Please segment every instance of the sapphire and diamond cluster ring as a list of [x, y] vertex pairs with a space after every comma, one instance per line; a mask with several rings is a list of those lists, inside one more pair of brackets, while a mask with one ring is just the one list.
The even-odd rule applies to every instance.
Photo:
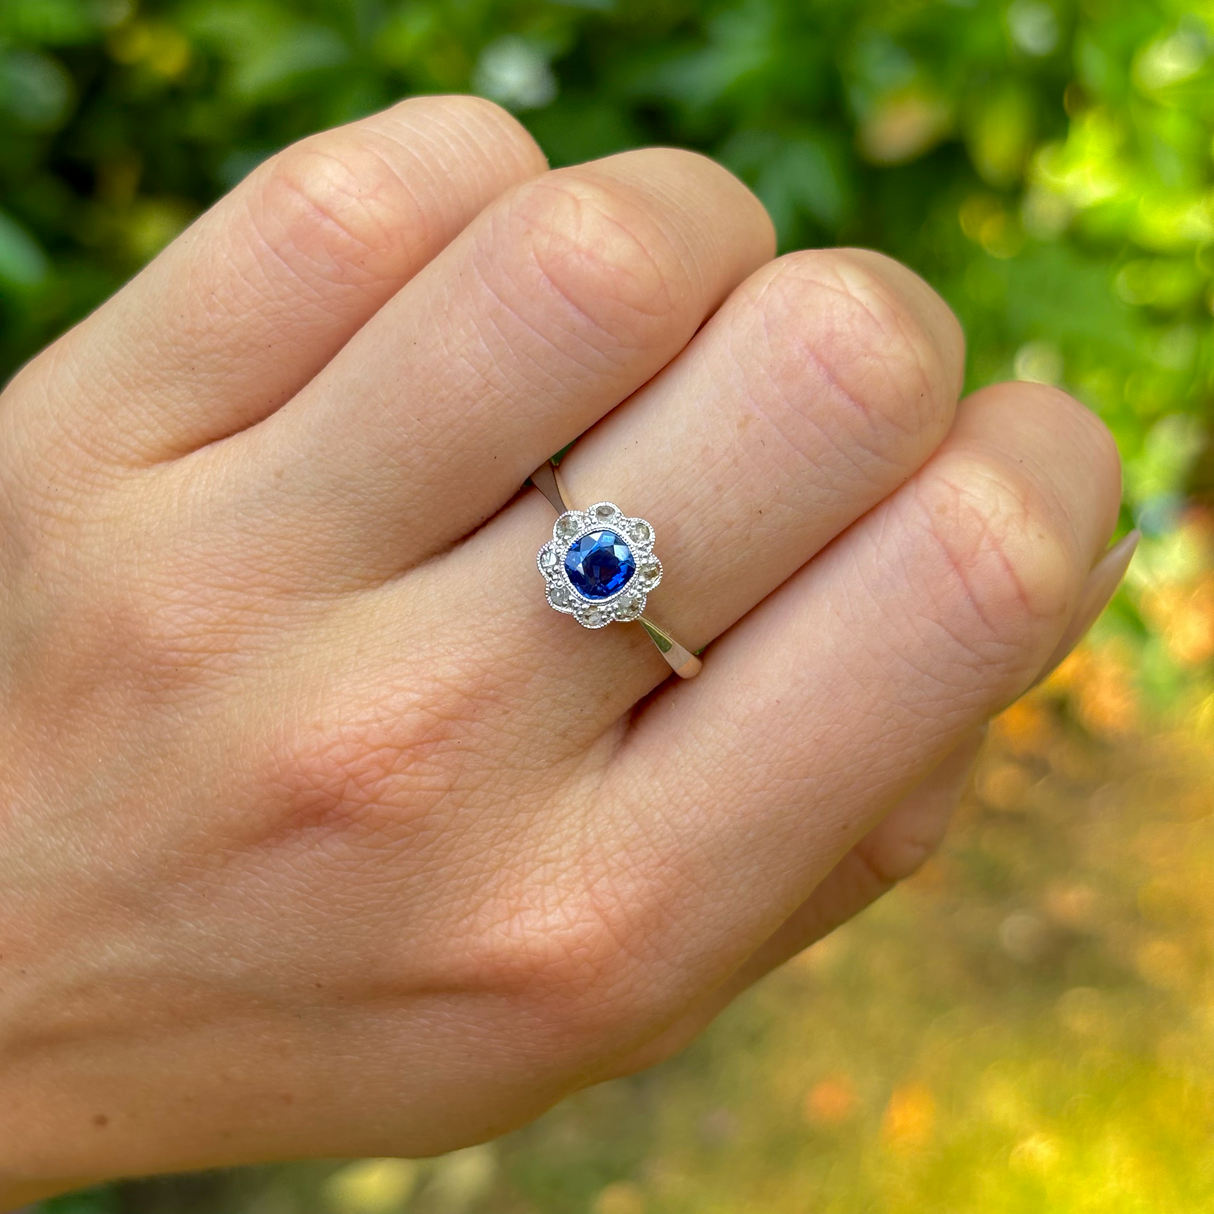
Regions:
[[584, 511], [566, 510], [556, 519], [552, 539], [540, 549], [536, 560], [547, 584], [548, 603], [557, 611], [571, 615], [586, 628], [600, 628], [614, 621], [629, 622], [638, 619], [644, 610], [648, 593], [658, 585], [663, 569], [653, 553], [654, 529], [643, 519], [626, 517], [614, 503], [601, 502]]
[[677, 642], [667, 632], [644, 615], [648, 594], [660, 583], [663, 566], [654, 554], [655, 528], [644, 518], [626, 516], [614, 502], [599, 502], [582, 511], [571, 507], [557, 468], [550, 460], [529, 478], [558, 512], [551, 537], [537, 553], [537, 565], [545, 580], [547, 601], [554, 610], [571, 616], [584, 627], [597, 630], [613, 622], [639, 622], [673, 670], [682, 677], [691, 678], [701, 670], [700, 659]]

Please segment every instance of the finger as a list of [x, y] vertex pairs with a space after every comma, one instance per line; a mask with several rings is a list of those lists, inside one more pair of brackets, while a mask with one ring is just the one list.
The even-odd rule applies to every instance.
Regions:
[[[974, 770], [989, 728], [985, 722], [967, 735], [942, 762], [844, 855], [806, 900], [720, 987], [639, 1052], [617, 1063], [612, 1076], [643, 1069], [679, 1050], [701, 1032], [731, 1001], [761, 978], [856, 915], [898, 883], [913, 875], [937, 849]], [[1086, 632], [1109, 601], [1126, 570], [1139, 541], [1138, 532], [1131, 532], [1103, 554], [1088, 574], [1062, 638], [1031, 685], [1042, 682]]]
[[[853, 249], [793, 254], [766, 266], [737, 291], [672, 364], [574, 446], [561, 465], [570, 494], [583, 505], [609, 500], [652, 523], [665, 575], [645, 609], [692, 650], [720, 634], [810, 559], [821, 547], [910, 477], [944, 438], [952, 419], [964, 361], [959, 327], [942, 300], [911, 272], [882, 256]], [[578, 720], [578, 734], [560, 733], [562, 744], [579, 746], [615, 720], [670, 673], [637, 624], [590, 630], [546, 607], [543, 582], [528, 570], [541, 543], [552, 536], [553, 512], [533, 491], [435, 570], [460, 596], [449, 618], [467, 620], [481, 664], [506, 669], [526, 682], [514, 692], [544, 714]], [[389, 598], [384, 615], [397, 617], [405, 606]]]
[[545, 169], [543, 155], [522, 126], [501, 108], [473, 97], [421, 97], [348, 126], [310, 137], [271, 158], [185, 232], [120, 293], [26, 368], [21, 393], [13, 393], [13, 423], [51, 443], [56, 436], [87, 434], [89, 449], [112, 460], [144, 462], [167, 458], [237, 431], [274, 411], [319, 371], [361, 325], [504, 189]]
[[[532, 469], [624, 399], [673, 357], [737, 282], [772, 255], [771, 223], [753, 195], [733, 176], [704, 157], [670, 149], [649, 149], [547, 174], [514, 190], [492, 207], [377, 314], [290, 405], [240, 440], [240, 460], [227, 462], [232, 477], [214, 499], [225, 518], [248, 519], [248, 542], [306, 554], [308, 570], [325, 587], [342, 578], [377, 582], [459, 539], [512, 498]], [[291, 477], [272, 475], [289, 461]]]
[[1115, 447], [1104, 425], [1065, 394], [1038, 385], [1004, 384], [979, 392], [962, 407], [948, 440], [918, 474], [709, 649], [701, 678], [666, 690], [639, 715], [625, 744], [616, 744], [598, 797], [635, 806], [635, 826], [612, 823], [613, 846], [624, 856], [632, 844], [661, 861], [648, 885], [671, 923], [694, 924], [664, 951], [680, 986], [696, 973], [705, 980], [732, 955], [734, 961], [712, 987], [771, 935], [901, 791], [920, 779], [971, 729], [1029, 684], [1059, 638], [1118, 514], [1119, 470]]
[[1126, 534], [1104, 554], [1089, 573], [1077, 606], [1067, 627], [1033, 683], [1033, 687], [1045, 681], [1070, 654], [1108, 605], [1129, 568], [1141, 537], [1136, 529]]
[[913, 875], [939, 846], [974, 769], [987, 730], [985, 725], [973, 729], [923, 780], [839, 860], [813, 892], [729, 978], [643, 1048], [613, 1063], [609, 1074], [596, 1076], [596, 1082], [644, 1069], [676, 1053], [697, 1036], [731, 1002], [762, 977], [861, 912], [897, 884]]

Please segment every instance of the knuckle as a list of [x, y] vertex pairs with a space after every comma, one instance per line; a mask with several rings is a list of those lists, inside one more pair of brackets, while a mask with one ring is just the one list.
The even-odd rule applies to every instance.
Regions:
[[592, 1010], [604, 1006], [620, 948], [618, 939], [592, 902], [573, 892], [532, 886], [525, 897], [514, 897], [508, 905], [493, 908], [476, 952], [489, 986], [526, 995], [536, 1004], [557, 1006], [563, 1019], [574, 1009]]
[[230, 669], [234, 645], [231, 630], [216, 626], [203, 607], [166, 596], [159, 597], [136, 583], [98, 588], [93, 570], [57, 565], [55, 592], [50, 598], [36, 594], [33, 609], [40, 615], [36, 632], [23, 636], [12, 655], [23, 668], [37, 668], [41, 685], [48, 689], [65, 721], [88, 728], [100, 721], [126, 720], [144, 722], [150, 730], [169, 725], [188, 703], [219, 689], [222, 670]]
[[939, 355], [943, 377], [955, 395], [960, 392], [964, 372], [965, 336], [958, 317], [934, 288], [917, 273], [902, 263], [884, 254], [869, 249], [853, 248], [835, 251], [839, 256], [848, 260], [855, 266], [866, 268], [875, 280], [884, 284], [894, 298], [900, 301], [907, 312], [913, 313], [920, 327]]
[[479, 740], [487, 699], [445, 680], [416, 678], [410, 687], [386, 687], [376, 694], [363, 687], [353, 688], [319, 707], [314, 723], [302, 729], [291, 723], [268, 747], [269, 761], [257, 782], [266, 792], [270, 832], [279, 839], [326, 835], [405, 841], [442, 832], [445, 821], [463, 801], [476, 796]]
[[[154, 699], [171, 698], [174, 693], [228, 673], [236, 663], [248, 629], [218, 596], [201, 592], [195, 581], [169, 575], [160, 580], [133, 572], [128, 581], [117, 580], [87, 608], [79, 608], [88, 625], [79, 628], [88, 650], [107, 671], [107, 682], [113, 687], [130, 687], [136, 694]], [[83, 570], [86, 581], [96, 583], [96, 570]], [[73, 597], [84, 600], [80, 588]]]
[[1017, 382], [1014, 387], [1025, 411], [1032, 410], [1050, 419], [1051, 426], [1059, 432], [1059, 439], [1076, 460], [1081, 461], [1089, 467], [1095, 480], [1102, 486], [1111, 490], [1116, 502], [1120, 501], [1121, 460], [1116, 441], [1110, 429], [1098, 415], [1064, 390], [1050, 385], [1028, 382]]
[[938, 849], [943, 840], [949, 816], [943, 812], [932, 818], [894, 814], [855, 847], [855, 854], [879, 887], [888, 888], [913, 876]]
[[928, 839], [910, 835], [903, 837], [885, 839], [880, 847], [869, 848], [857, 853], [881, 886], [891, 887], [912, 877], [938, 849], [942, 838]]
[[268, 848], [305, 841], [312, 847], [325, 838], [349, 838], [353, 832], [382, 836], [388, 828], [407, 825], [410, 792], [433, 780], [436, 773], [435, 756], [443, 744], [437, 729], [409, 729], [409, 722], [397, 721], [390, 732], [367, 721], [336, 721], [298, 735], [281, 738], [269, 744], [269, 761], [257, 780], [265, 811], [259, 820], [249, 822], [251, 841]]
[[1072, 597], [1075, 567], [1069, 536], [1062, 532], [1041, 488], [1012, 460], [994, 452], [966, 451], [946, 453], [918, 484], [915, 500], [930, 545], [929, 558], [918, 569], [917, 578], [935, 605], [935, 616], [954, 639], [978, 661], [1010, 664], [1018, 675], [1033, 669], [1040, 646], [1067, 614]]
[[671, 319], [684, 309], [693, 291], [689, 257], [651, 203], [623, 185], [585, 174], [555, 172], [520, 187], [512, 196], [503, 216], [507, 231], [492, 231], [487, 265], [504, 249], [517, 248], [521, 254], [510, 262], [510, 303], [517, 308], [540, 307], [549, 318], [554, 311], [572, 318], [574, 331], [606, 356], [620, 356], [667, 341]]
[[897, 435], [908, 435], [921, 444], [925, 435], [938, 440], [950, 422], [956, 395], [955, 374], [946, 350], [918, 319], [889, 279], [844, 250], [814, 250], [782, 256], [759, 281], [758, 312], [765, 346], [781, 379], [803, 380], [808, 365], [822, 390], [798, 395], [819, 413], [822, 396], [844, 407], [837, 411], [838, 424], [850, 427], [849, 439], [878, 447]]
[[472, 94], [449, 94], [411, 98], [401, 103], [400, 109], [411, 117], [423, 118], [429, 128], [441, 123], [456, 137], [471, 138], [473, 143], [498, 159], [515, 157], [530, 167], [541, 169], [545, 166], [543, 153], [524, 125], [510, 111], [489, 99]]
[[361, 273], [370, 281], [378, 277], [378, 264], [394, 264], [405, 240], [425, 243], [427, 218], [387, 150], [371, 133], [340, 132], [317, 136], [286, 149], [267, 164], [257, 190], [252, 191], [248, 202], [253, 229], [264, 246], [280, 258], [286, 258], [320, 281], [346, 280]]
[[523, 883], [510, 883], [480, 909], [466, 952], [474, 969], [476, 984], [525, 1005], [538, 1023], [547, 1025], [552, 1049], [575, 1055], [593, 1055], [645, 1032], [662, 1015], [663, 983], [645, 948], [653, 915], [606, 888], [611, 883], [600, 879], [577, 880], [568, 873], [534, 873]]
[[73, 330], [52, 343], [18, 371], [0, 396], [0, 501], [12, 506], [11, 525], [25, 531], [33, 543], [56, 532], [56, 521], [78, 516], [92, 497], [112, 483], [115, 474], [96, 457], [107, 446], [120, 449], [123, 437], [71, 424], [74, 406], [87, 397], [115, 398], [131, 392], [128, 374], [90, 365]]

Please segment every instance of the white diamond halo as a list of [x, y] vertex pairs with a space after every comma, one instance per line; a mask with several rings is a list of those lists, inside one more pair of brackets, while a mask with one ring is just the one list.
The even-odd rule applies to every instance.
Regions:
[[[545, 579], [548, 604], [556, 611], [573, 616], [581, 626], [594, 629], [603, 627], [610, 623], [636, 620], [644, 611], [648, 593], [658, 585], [662, 576], [662, 565], [653, 552], [655, 537], [653, 526], [645, 519], [627, 516], [612, 502], [599, 502], [584, 510], [567, 510], [555, 520], [552, 539], [541, 547], [537, 555], [537, 566]], [[617, 591], [599, 598], [588, 598], [574, 585], [566, 568], [565, 559], [571, 548], [587, 535], [604, 530], [611, 531], [625, 542], [636, 570]]]

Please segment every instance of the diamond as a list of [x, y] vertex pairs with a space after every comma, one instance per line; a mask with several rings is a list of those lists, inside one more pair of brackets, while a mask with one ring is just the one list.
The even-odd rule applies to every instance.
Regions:
[[556, 534], [561, 538], [567, 540], [576, 535], [581, 525], [578, 517], [572, 513], [566, 513], [559, 518], [555, 525]]
[[559, 584], [550, 586], [548, 594], [549, 601], [556, 607], [566, 607], [570, 604], [572, 597], [571, 593], [568, 588]]
[[623, 621], [629, 621], [634, 619], [640, 614], [643, 603], [642, 597], [638, 594], [630, 592], [621, 596], [615, 606], [615, 614], [617, 619]]
[[651, 539], [652, 533], [651, 528], [643, 521], [638, 520], [629, 527], [628, 532], [631, 539], [638, 543], [642, 544], [647, 542]]
[[571, 545], [565, 557], [565, 569], [574, 588], [580, 596], [588, 600], [599, 600], [611, 597], [624, 587], [636, 571], [636, 564], [631, 551], [622, 537], [612, 530], [605, 529], [588, 533]]
[[611, 504], [604, 503], [599, 505], [595, 509], [595, 513], [598, 519], [603, 520], [609, 520], [614, 517], [616, 510]]
[[556, 551], [552, 547], [547, 547], [542, 550], [540, 557], [540, 564], [542, 569], [547, 570], [552, 570], [557, 566], [559, 558]]
[[642, 565], [640, 569], [641, 576], [647, 581], [653, 581], [659, 578], [661, 574], [661, 566], [657, 561], [651, 560]]

